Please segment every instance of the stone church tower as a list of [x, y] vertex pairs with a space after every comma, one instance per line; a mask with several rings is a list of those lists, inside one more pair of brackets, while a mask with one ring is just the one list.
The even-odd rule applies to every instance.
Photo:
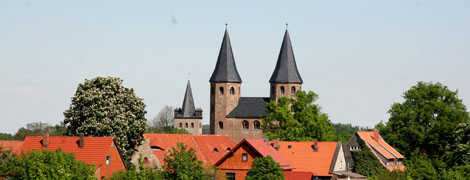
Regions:
[[270, 83], [270, 100], [274, 100], [274, 101], [283, 96], [292, 97], [294, 96], [296, 91], [301, 89], [303, 81], [298, 71], [294, 55], [288, 30], [286, 29], [284, 37], [279, 55], [275, 69], [269, 81]]
[[232, 134], [228, 131], [233, 128], [233, 124], [227, 122], [226, 115], [233, 110], [233, 109], [238, 103], [241, 93], [241, 85], [242, 81], [236, 67], [234, 57], [228, 32], [226, 28], [215, 68], [209, 81], [210, 83], [210, 134], [222, 134], [227, 135]]
[[261, 116], [266, 114], [266, 103], [284, 96], [293, 97], [296, 91], [301, 90], [303, 81], [298, 71], [290, 39], [289, 32], [286, 30], [275, 69], [269, 81], [271, 89], [270, 97], [241, 97], [241, 85], [242, 81], [236, 67], [235, 61], [227, 29], [226, 29], [215, 68], [209, 81], [210, 83], [210, 134], [228, 135], [235, 141], [240, 141], [244, 138], [257, 138], [262, 137], [263, 133], [261, 129], [262, 123]]
[[189, 79], [188, 81], [184, 98], [182, 108], [175, 109], [174, 112], [174, 128], [177, 128], [186, 129], [189, 133], [194, 134], [202, 134], [202, 109], [195, 109], [195, 108], [191, 87]]

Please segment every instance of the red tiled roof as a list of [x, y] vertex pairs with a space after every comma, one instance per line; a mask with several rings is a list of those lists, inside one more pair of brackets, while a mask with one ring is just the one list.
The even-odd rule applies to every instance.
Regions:
[[308, 172], [294, 171], [283, 171], [285, 176], [285, 180], [311, 180], [313, 175], [312, 172]]
[[318, 149], [315, 153], [312, 147], [313, 144], [314, 146], [314, 142], [308, 142], [286, 141], [279, 141], [280, 148], [279, 149], [279, 153], [287, 159], [295, 168], [293, 171], [297, 171], [312, 172], [314, 176], [333, 176], [329, 172], [338, 143], [339, 142], [318, 142]]
[[[156, 155], [159, 160], [161, 164], [164, 164], [164, 158], [165, 156], [171, 148], [176, 147], [179, 142], [184, 143], [188, 148], [192, 148], [196, 151], [196, 155], [204, 164], [208, 164], [212, 165], [216, 163], [226, 152], [227, 148], [234, 147], [235, 143], [229, 136], [217, 135], [201, 135], [179, 134], [144, 134], [144, 138], [149, 138], [149, 143], [150, 147], [155, 146], [163, 150], [153, 150], [154, 154]], [[217, 152], [213, 152], [214, 148], [217, 148]]]
[[5, 150], [10, 150], [13, 152], [11, 153], [16, 153], [21, 152], [21, 148], [23, 144], [23, 141], [0, 141], [0, 147], [1, 147]]
[[[101, 166], [106, 163], [106, 158], [108, 151], [110, 147], [114, 142], [114, 137], [84, 137], [84, 145], [82, 148], [78, 147], [78, 142], [80, 137], [53, 136], [49, 136], [49, 145], [45, 149], [42, 145], [43, 136], [27, 136], [21, 149], [23, 152], [28, 152], [34, 149], [37, 150], [42, 150], [46, 149], [52, 151], [54, 151], [59, 148], [64, 152], [71, 152], [75, 154], [76, 159], [89, 164], [96, 163], [97, 168]], [[122, 162], [124, 166], [124, 162], [122, 161]]]
[[398, 159], [403, 159], [404, 157], [399, 153], [396, 150], [383, 140], [381, 136], [379, 134], [379, 138], [377, 142], [373, 137], [374, 135], [374, 131], [357, 131], [358, 134], [361, 138], [363, 140], [369, 145], [373, 148], [379, 152], [385, 157], [389, 159], [400, 158]]
[[263, 139], [259, 138], [245, 138], [239, 143], [234, 147], [230, 153], [224, 155], [215, 165], [219, 165], [226, 159], [234, 152], [239, 148], [240, 148], [243, 143], [246, 143], [256, 151], [263, 157], [271, 156], [274, 160], [275, 161], [279, 163], [281, 167], [285, 170], [294, 169], [294, 166], [293, 166], [277, 151], [271, 146], [266, 143]]

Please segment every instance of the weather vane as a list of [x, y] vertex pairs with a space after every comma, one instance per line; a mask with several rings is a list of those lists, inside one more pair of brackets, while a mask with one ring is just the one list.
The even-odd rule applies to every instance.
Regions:
[[286, 21], [286, 25], [285, 23], [286, 26], [286, 29], [288, 29], [288, 23]]
[[228, 23], [225, 23], [226, 28], [227, 30], [228, 24]]

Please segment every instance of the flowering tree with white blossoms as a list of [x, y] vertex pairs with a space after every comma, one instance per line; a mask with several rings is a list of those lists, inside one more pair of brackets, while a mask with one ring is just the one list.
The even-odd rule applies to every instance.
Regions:
[[134, 152], [134, 147], [143, 139], [142, 135], [146, 128], [147, 123], [145, 117], [145, 105], [142, 98], [137, 97], [132, 88], [127, 88], [122, 86], [122, 79], [115, 77], [97, 77], [91, 80], [87, 80], [83, 83], [79, 84], [76, 93], [71, 99], [72, 101], [69, 109], [64, 112], [65, 119], [64, 121], [67, 130], [66, 134], [78, 136], [81, 132], [86, 136], [114, 136], [123, 155], [127, 162]]

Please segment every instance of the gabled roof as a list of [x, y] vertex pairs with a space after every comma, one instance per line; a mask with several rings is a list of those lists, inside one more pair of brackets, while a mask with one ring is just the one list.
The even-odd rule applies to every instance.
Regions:
[[267, 114], [265, 107], [266, 107], [266, 103], [270, 101], [270, 98], [266, 97], [240, 97], [237, 106], [226, 116], [229, 118], [258, 118], [262, 116], [260, 115], [264, 115]]
[[303, 83], [303, 81], [298, 71], [292, 47], [289, 33], [287, 29], [286, 29], [284, 37], [278, 58], [275, 69], [269, 81], [271, 83]]
[[261, 157], [264, 157], [271, 156], [274, 160], [275, 161], [280, 164], [281, 168], [285, 170], [294, 169], [294, 166], [293, 166], [277, 151], [271, 146], [266, 143], [263, 139], [259, 138], [245, 138], [239, 143], [234, 147], [233, 146], [232, 151], [231, 151], [223, 156], [215, 165], [218, 166], [228, 158], [241, 147], [241, 145], [247, 143], [251, 148], [252, 146], [253, 150], [260, 154]]
[[[200, 160], [205, 164], [213, 165], [218, 160], [226, 153], [227, 148], [233, 147], [236, 143], [228, 136], [222, 135], [202, 135], [180, 134], [144, 134], [143, 136], [149, 139], [149, 146], [156, 148], [160, 148], [160, 150], [154, 149], [152, 150], [159, 160], [161, 164], [164, 164], [164, 158], [168, 153], [171, 148], [176, 147], [178, 143], [182, 143], [189, 147], [188, 149], [192, 148], [196, 151], [195, 153], [199, 160]], [[213, 151], [217, 148], [217, 152]]]
[[228, 82], [241, 83], [242, 81], [238, 72], [236, 66], [232, 49], [229, 36], [227, 29], [226, 28], [222, 43], [219, 53], [216, 65], [209, 82]]
[[398, 158], [399, 159], [403, 159], [404, 157], [386, 142], [384, 141], [380, 135], [378, 137], [380, 138], [376, 141], [374, 138], [374, 131], [357, 131], [357, 133], [362, 140], [366, 142], [365, 143], [373, 148], [383, 155], [385, 158], [390, 159]]
[[195, 111], [195, 107], [193, 97], [191, 88], [190, 81], [188, 80], [185, 94], [181, 111], [182, 117], [190, 117], [194, 116]]
[[11, 150], [12, 153], [19, 153], [21, 152], [21, 148], [23, 144], [23, 141], [0, 141], [0, 147], [4, 150]]
[[330, 174], [330, 167], [334, 158], [335, 153], [337, 148], [338, 142], [318, 142], [318, 148], [316, 152], [313, 149], [314, 142], [283, 141], [279, 141], [279, 153], [284, 157], [296, 168], [292, 171], [301, 171], [312, 172], [314, 176], [331, 176], [334, 174]]
[[[380, 135], [377, 129], [372, 131], [357, 131], [358, 136], [362, 139], [369, 148], [371, 148], [372, 152], [379, 158], [376, 152], [380, 154], [382, 156], [389, 160], [400, 159], [404, 159], [404, 157], [386, 142], [383, 139]], [[405, 166], [404, 165], [392, 166], [386, 166], [381, 160], [380, 162], [390, 171], [397, 170], [402, 171], [406, 170]], [[378, 137], [377, 139], [374, 139], [374, 133], [377, 133]]]
[[[109, 148], [114, 144], [117, 150], [119, 151], [119, 148], [115, 142], [113, 137], [84, 137], [84, 145], [81, 149], [78, 144], [80, 137], [70, 136], [49, 136], [49, 143], [48, 147], [43, 147], [42, 144], [43, 136], [27, 136], [21, 149], [24, 152], [29, 152], [34, 149], [35, 150], [46, 150], [54, 151], [60, 147], [63, 152], [74, 153], [76, 159], [88, 164], [95, 163], [97, 168], [106, 164], [106, 158]], [[120, 152], [118, 152], [121, 156], [121, 163], [125, 168], [125, 163]]]

